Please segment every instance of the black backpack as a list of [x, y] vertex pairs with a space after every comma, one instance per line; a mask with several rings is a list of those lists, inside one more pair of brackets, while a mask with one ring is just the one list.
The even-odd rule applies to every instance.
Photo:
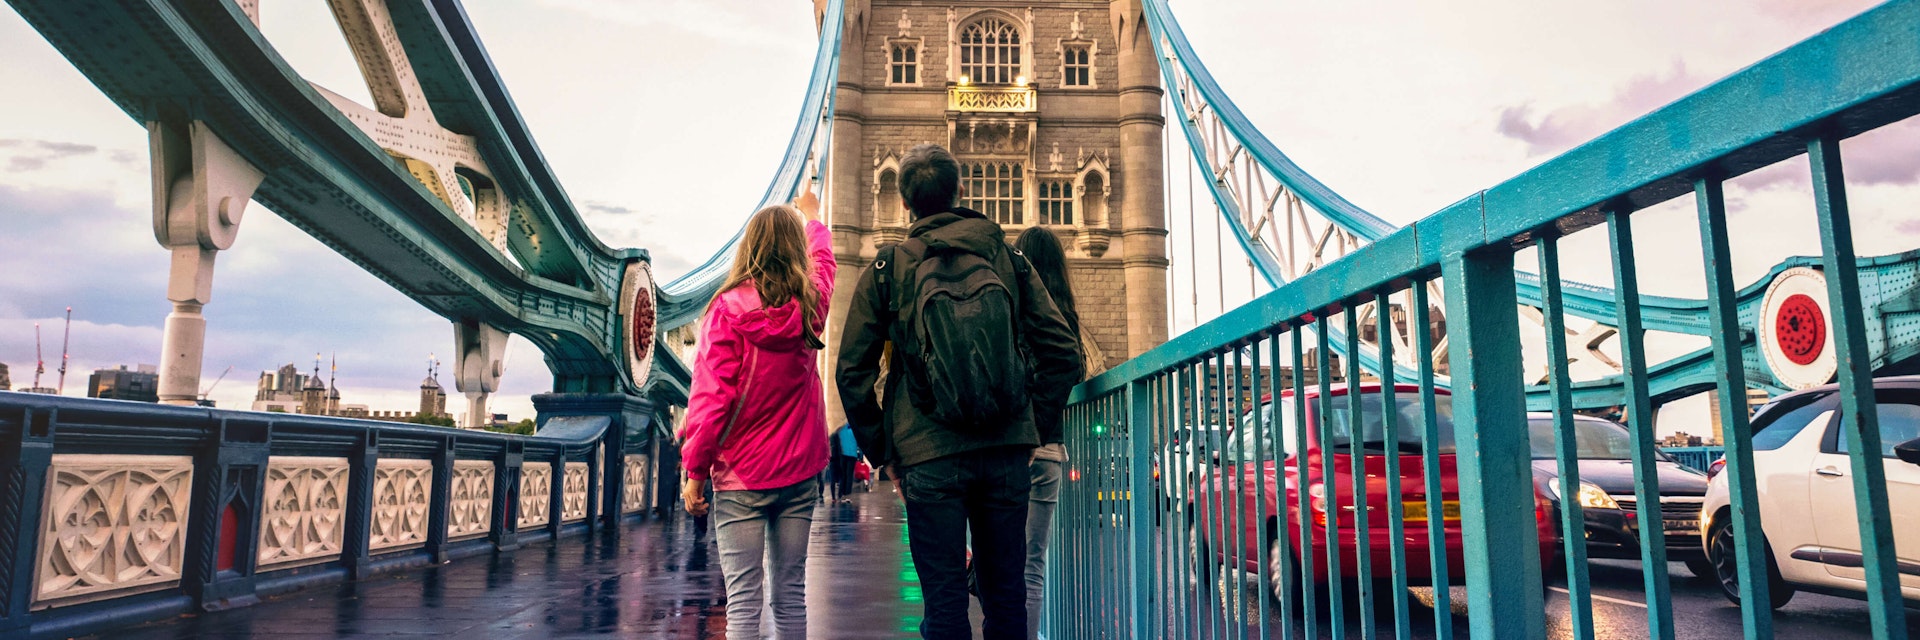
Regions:
[[[1020, 417], [1029, 405], [1029, 363], [1019, 330], [1020, 298], [1030, 268], [1025, 258], [1009, 246], [990, 259], [961, 249], [933, 249], [917, 238], [880, 249], [875, 265], [877, 290], [886, 304], [896, 358], [894, 372], [904, 375], [905, 395], [922, 416], [955, 430], [997, 429]], [[893, 270], [905, 268], [912, 298], [903, 303], [893, 294]], [[1012, 272], [1017, 282], [1009, 285], [1001, 274]], [[896, 265], [896, 248], [906, 258]]]

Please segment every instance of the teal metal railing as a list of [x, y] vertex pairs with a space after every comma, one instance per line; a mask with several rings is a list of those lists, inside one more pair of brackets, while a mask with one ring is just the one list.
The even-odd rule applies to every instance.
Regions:
[[[1750, 638], [1773, 637], [1768, 568], [1747, 415], [1741, 315], [1728, 257], [1734, 245], [1721, 186], [1725, 180], [1806, 153], [1810, 161], [1835, 350], [1852, 488], [1858, 508], [1866, 605], [1872, 637], [1890, 640], [1907, 636], [1882, 457], [1859, 270], [1845, 194], [1840, 140], [1920, 114], [1920, 0], [1900, 0], [1878, 7], [1491, 189], [1479, 193], [1269, 292], [1076, 388], [1066, 421], [1070, 464], [1051, 559], [1050, 637], [1338, 638], [1411, 637], [1533, 638], [1547, 634], [1544, 573], [1565, 562], [1571, 636], [1596, 637], [1578, 501], [1555, 498], [1580, 492], [1571, 407], [1575, 386], [1564, 365], [1568, 286], [1560, 276], [1560, 238], [1603, 228], [1611, 248], [1622, 365], [1621, 394], [1631, 435], [1637, 521], [1663, 523], [1644, 332], [1648, 329], [1634, 245], [1634, 213], [1691, 193], [1701, 231], [1713, 376], [1724, 424], [1733, 549], [1744, 634]], [[1389, 296], [1406, 295], [1416, 326], [1427, 326], [1428, 286], [1437, 282], [1444, 292], [1451, 393], [1435, 387], [1431, 362], [1409, 375], [1388, 366], [1366, 381], [1356, 358], [1333, 372], [1329, 340], [1354, 341], [1364, 322], [1389, 323]], [[1547, 385], [1558, 431], [1559, 478], [1538, 480], [1533, 472], [1517, 306], [1529, 295], [1516, 275], [1516, 253], [1535, 247], [1551, 368]], [[1638, 535], [1648, 637], [1675, 637], [1665, 541], [1658, 535]], [[1466, 585], [1465, 619], [1455, 619], [1446, 589], [1435, 589], [1431, 616], [1410, 612], [1402, 590], [1421, 584]], [[1378, 317], [1362, 318], [1352, 311], [1370, 302]]]

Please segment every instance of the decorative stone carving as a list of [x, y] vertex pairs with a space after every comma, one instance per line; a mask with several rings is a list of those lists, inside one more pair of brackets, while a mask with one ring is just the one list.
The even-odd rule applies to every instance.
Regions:
[[562, 506], [560, 516], [562, 522], [572, 522], [586, 519], [588, 510], [588, 489], [591, 482], [588, 462], [566, 462], [563, 480]]
[[902, 9], [898, 23], [900, 37], [907, 37], [911, 36], [911, 30], [913, 23], [908, 14], [907, 9]]
[[184, 554], [185, 524], [189, 513], [193, 463], [191, 456], [57, 454], [52, 456], [35, 566], [33, 604], [38, 608], [120, 596], [130, 591], [155, 589], [175, 584], [180, 580]]
[[629, 454], [624, 457], [624, 473], [622, 503], [622, 513], [632, 513], [640, 511], [646, 507], [647, 497], [646, 493], [652, 473], [652, 463], [647, 455]]
[[1037, 102], [1034, 89], [1027, 86], [953, 86], [949, 90], [948, 110], [958, 112], [993, 113], [1032, 113], [1037, 111]]
[[652, 372], [652, 364], [656, 342], [656, 323], [657, 306], [654, 290], [655, 284], [649, 261], [636, 260], [628, 263], [622, 278], [621, 304], [619, 308], [623, 312], [627, 330], [623, 338], [630, 382], [637, 387], [644, 387]]
[[369, 549], [375, 551], [396, 547], [425, 543], [429, 519], [431, 488], [433, 469], [430, 461], [410, 459], [380, 459], [375, 467], [372, 510], [369, 535]]
[[550, 495], [552, 479], [552, 465], [542, 463], [523, 465], [521, 472], [520, 494], [518, 502], [517, 528], [524, 529], [544, 525], [548, 522], [551, 503]]
[[264, 507], [257, 558], [259, 567], [263, 569], [322, 562], [339, 555], [343, 549], [345, 497], [348, 491], [349, 462], [346, 458], [275, 456], [270, 458], [265, 482]]
[[448, 522], [448, 540], [456, 540], [483, 535], [489, 532], [494, 484], [495, 465], [492, 461], [476, 460], [457, 460], [454, 464], [451, 482], [450, 507]]

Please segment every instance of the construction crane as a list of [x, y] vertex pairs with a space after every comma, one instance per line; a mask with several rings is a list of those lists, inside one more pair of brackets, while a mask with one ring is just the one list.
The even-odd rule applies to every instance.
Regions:
[[40, 323], [34, 323], [35, 332], [36, 358], [36, 365], [34, 381], [31, 389], [37, 393], [41, 386], [41, 377], [45, 371], [41, 338]]
[[63, 333], [62, 359], [58, 371], [58, 379], [56, 395], [64, 395], [64, 382], [68, 367], [72, 309], [69, 305], [66, 309], [65, 327]]
[[206, 388], [200, 392], [197, 402], [198, 406], [213, 406], [212, 401], [208, 397], [211, 392], [224, 378], [228, 374], [233, 370], [234, 366], [230, 365], [210, 384]]

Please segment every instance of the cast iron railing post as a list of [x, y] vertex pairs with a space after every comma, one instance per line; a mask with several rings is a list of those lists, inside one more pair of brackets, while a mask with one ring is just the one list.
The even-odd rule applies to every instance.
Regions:
[[1153, 491], [1151, 471], [1147, 468], [1151, 459], [1152, 396], [1148, 381], [1140, 380], [1130, 385], [1128, 395], [1129, 412], [1126, 426], [1132, 453], [1129, 458], [1130, 493], [1128, 502], [1130, 509], [1132, 595], [1132, 637], [1141, 639], [1152, 638], [1150, 613], [1153, 600], [1153, 550], [1151, 542], [1153, 515]]
[[1707, 281], [1711, 329], [1710, 334], [1718, 376], [1717, 385], [1729, 498], [1730, 519], [1737, 542], [1734, 550], [1740, 589], [1743, 628], [1747, 638], [1772, 638], [1774, 634], [1766, 557], [1762, 541], [1757, 482], [1755, 472], [1740, 322], [1737, 305], [1723, 185], [1717, 175], [1694, 181]]
[[558, 544], [564, 515], [566, 486], [567, 456], [564, 448], [557, 448], [543, 463], [550, 465], [548, 489], [549, 497], [546, 513], [547, 517], [544, 527], [548, 532], [550, 544]]
[[342, 561], [350, 580], [358, 580], [371, 575], [370, 546], [371, 513], [373, 505], [373, 487], [379, 455], [379, 431], [370, 429], [363, 433], [356, 444], [358, 449], [349, 456], [349, 488], [345, 516]]
[[430, 492], [428, 529], [425, 544], [425, 549], [433, 563], [440, 564], [450, 561], [447, 550], [448, 530], [448, 521], [450, 517], [452, 484], [455, 471], [456, 453], [456, 436], [450, 434], [440, 441], [440, 449], [432, 458], [432, 482]]
[[[254, 588], [254, 575], [258, 557], [259, 528], [263, 509], [264, 478], [269, 455], [270, 423], [238, 418], [220, 419], [195, 460], [194, 495], [187, 523], [187, 544], [183, 567], [182, 585], [200, 610], [210, 611], [249, 605], [258, 601]], [[219, 566], [223, 546], [220, 536], [228, 507], [234, 508], [235, 534], [229, 545], [231, 566], [223, 570]]]
[[1831, 330], [1838, 363], [1837, 379], [1841, 406], [1841, 436], [1847, 446], [1867, 598], [1871, 615], [1871, 631], [1877, 640], [1894, 640], [1906, 632], [1900, 575], [1891, 522], [1875, 389], [1849, 207], [1845, 191], [1839, 137], [1824, 134], [1808, 143], [1829, 305], [1834, 318]]
[[1532, 486], [1531, 452], [1527, 438], [1522, 356], [1517, 317], [1513, 251], [1503, 245], [1475, 252], [1450, 254], [1442, 260], [1457, 447], [1457, 473], [1460, 496], [1471, 636], [1477, 638], [1544, 638], [1544, 601]]
[[496, 460], [492, 510], [489, 537], [498, 551], [511, 552], [518, 548], [518, 517], [519, 485], [524, 458], [524, 443], [517, 438], [507, 443]]
[[20, 432], [0, 443], [0, 461], [5, 461], [6, 467], [0, 467], [0, 637], [24, 636], [30, 624], [29, 609], [32, 601], [34, 582], [33, 577], [46, 486], [53, 450], [53, 433], [57, 418], [57, 410], [24, 409], [19, 416]]

